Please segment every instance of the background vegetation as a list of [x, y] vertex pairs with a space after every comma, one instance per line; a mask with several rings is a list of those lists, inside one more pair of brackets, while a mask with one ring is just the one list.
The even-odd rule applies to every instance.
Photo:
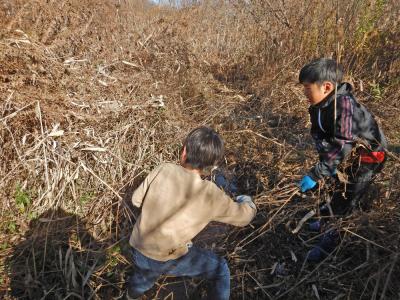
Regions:
[[[137, 212], [127, 204], [131, 192], [149, 171], [160, 162], [177, 160], [182, 139], [190, 129], [203, 123], [212, 126], [223, 135], [227, 146], [225, 170], [238, 175], [240, 191], [254, 196], [260, 211], [252, 226], [243, 229], [225, 228], [213, 225], [197, 240], [228, 258], [232, 273], [232, 299], [399, 299], [399, 212], [400, 79], [400, 44], [399, 7], [396, 0], [304, 1], [241, 0], [184, 2], [179, 8], [152, 5], [138, 0], [90, 0], [86, 1], [2, 0], [0, 4], [0, 198], [0, 297], [7, 299], [110, 299], [118, 297], [124, 290], [124, 275], [130, 268], [127, 240]], [[291, 232], [305, 213], [313, 208], [330, 193], [324, 185], [313, 195], [301, 198], [295, 184], [316, 159], [308, 129], [307, 105], [297, 80], [298, 69], [310, 59], [322, 56], [334, 57], [343, 63], [347, 71], [346, 80], [354, 85], [356, 95], [376, 116], [389, 140], [390, 159], [371, 194], [372, 209], [331, 223], [341, 229], [341, 244], [338, 250], [320, 264], [312, 265], [304, 262], [307, 251], [318, 238], [304, 228], [296, 235]], [[173, 286], [182, 286], [183, 279], [162, 278], [147, 299], [167, 297]], [[191, 297], [203, 297], [203, 282], [185, 280], [186, 292]]]

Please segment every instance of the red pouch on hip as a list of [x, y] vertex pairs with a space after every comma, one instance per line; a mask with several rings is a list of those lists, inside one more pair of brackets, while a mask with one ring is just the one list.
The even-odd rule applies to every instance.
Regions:
[[384, 161], [385, 157], [385, 152], [381, 151], [377, 152], [364, 152], [364, 151], [360, 154], [360, 158], [361, 162], [366, 163], [381, 163]]

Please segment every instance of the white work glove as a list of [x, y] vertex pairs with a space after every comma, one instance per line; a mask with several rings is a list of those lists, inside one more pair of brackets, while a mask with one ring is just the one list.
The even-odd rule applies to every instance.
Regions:
[[247, 203], [251, 208], [256, 209], [256, 206], [252, 200], [251, 196], [245, 195], [240, 195], [235, 198], [236, 202], [241, 204], [242, 203]]

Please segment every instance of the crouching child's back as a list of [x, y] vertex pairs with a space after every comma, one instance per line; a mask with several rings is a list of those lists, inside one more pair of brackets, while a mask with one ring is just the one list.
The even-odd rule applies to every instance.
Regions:
[[251, 221], [256, 212], [256, 208], [250, 197], [239, 197], [241, 203], [235, 202], [213, 183], [200, 177], [202, 172], [218, 164], [223, 156], [223, 141], [217, 133], [208, 127], [199, 127], [190, 132], [185, 141], [182, 151], [180, 165], [165, 163], [158, 166], [150, 173], [133, 194], [132, 201], [134, 205], [141, 208], [141, 214], [136, 222], [129, 241], [132, 248], [132, 253], [135, 266], [135, 273], [129, 278], [128, 287], [128, 299], [139, 297], [152, 287], [159, 276], [165, 274], [177, 276], [202, 277], [211, 281], [211, 286], [208, 293], [209, 299], [229, 299], [230, 285], [230, 274], [226, 260], [210, 251], [192, 245], [192, 239], [213, 220], [238, 226], [245, 226]]

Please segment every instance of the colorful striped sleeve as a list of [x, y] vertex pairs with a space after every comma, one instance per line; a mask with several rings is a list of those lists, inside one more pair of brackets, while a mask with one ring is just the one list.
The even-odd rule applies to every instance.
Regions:
[[343, 96], [337, 100], [337, 113], [333, 139], [329, 142], [329, 146], [325, 148], [328, 151], [320, 153], [320, 162], [316, 164], [310, 173], [310, 176], [315, 179], [320, 179], [325, 176], [329, 176], [337, 166], [351, 151], [354, 141], [352, 132], [353, 128], [353, 104], [351, 98], [348, 96]]
[[339, 98], [337, 102], [337, 113], [336, 120], [335, 135], [334, 139], [336, 144], [327, 155], [327, 160], [330, 161], [337, 159], [343, 159], [346, 153], [342, 153], [345, 147], [343, 146], [346, 144], [351, 144], [354, 142], [352, 133], [353, 121], [353, 105], [350, 96], [344, 96]]
[[339, 98], [337, 102], [337, 112], [336, 123], [335, 138], [343, 141], [344, 142], [349, 141], [353, 142], [352, 127], [353, 111], [354, 111], [352, 102], [350, 96], [344, 96]]

